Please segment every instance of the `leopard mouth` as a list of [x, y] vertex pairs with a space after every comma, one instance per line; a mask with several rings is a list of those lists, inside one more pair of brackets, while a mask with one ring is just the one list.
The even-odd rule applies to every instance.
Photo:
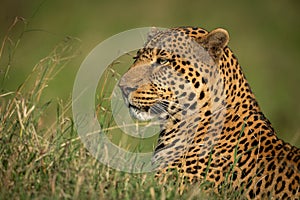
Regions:
[[[149, 106], [143, 107], [142, 108], [135, 105], [130, 101], [130, 94], [126, 96], [122, 91], [122, 93], [123, 99], [126, 106], [129, 110], [129, 113], [131, 117], [137, 120], [142, 121], [148, 121], [153, 119], [157, 117], [159, 113], [154, 111], [153, 111], [152, 107]], [[153, 107], [155, 107], [154, 105]]]
[[137, 107], [129, 103], [128, 106], [130, 115], [135, 119], [139, 120], [140, 121], [148, 121], [156, 117], [156, 115], [151, 114], [151, 113], [149, 108], [144, 110], [140, 109]]

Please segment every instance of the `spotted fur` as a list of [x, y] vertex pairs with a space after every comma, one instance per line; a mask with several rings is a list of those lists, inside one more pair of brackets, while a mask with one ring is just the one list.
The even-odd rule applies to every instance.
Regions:
[[128, 72], [124, 74], [119, 83], [121, 89], [132, 116], [140, 120], [150, 120], [156, 117], [161, 123], [161, 130], [152, 160], [158, 171], [157, 175], [161, 176], [171, 169], [177, 170], [181, 176], [192, 182], [206, 180], [214, 183], [216, 192], [226, 183], [231, 183], [232, 189], [241, 191], [248, 199], [257, 199], [274, 197], [278, 199], [299, 198], [300, 194], [300, 149], [289, 144], [278, 138], [268, 119], [263, 114], [236, 58], [228, 47], [229, 35], [225, 29], [216, 29], [210, 32], [201, 28], [187, 27], [181, 27], [153, 33], [143, 48], [138, 51], [135, 61]]

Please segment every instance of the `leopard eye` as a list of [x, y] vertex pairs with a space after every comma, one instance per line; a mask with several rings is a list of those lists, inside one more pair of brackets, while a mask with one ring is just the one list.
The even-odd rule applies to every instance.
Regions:
[[168, 59], [162, 58], [157, 58], [157, 63], [163, 65], [168, 63], [170, 61]]

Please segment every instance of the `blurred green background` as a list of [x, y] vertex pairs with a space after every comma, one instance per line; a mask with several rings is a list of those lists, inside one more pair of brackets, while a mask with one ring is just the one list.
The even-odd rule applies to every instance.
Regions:
[[[30, 31], [25, 33], [15, 54], [6, 85], [1, 87], [8, 91], [15, 90], [24, 80], [38, 61], [47, 55], [55, 45], [67, 36], [77, 37], [81, 40], [81, 54], [75, 59], [51, 82], [46, 90], [45, 99], [70, 99], [73, 83], [78, 69], [82, 61], [95, 46], [110, 36], [132, 28], [153, 26], [164, 27], [171, 27], [187, 25], [202, 27], [209, 30], [219, 27], [227, 29], [231, 38], [229, 45], [236, 55], [265, 114], [270, 120], [277, 131], [280, 137], [293, 144], [300, 146], [300, 102], [300, 66], [298, 61], [300, 50], [300, 1], [295, 0], [277, 1], [272, 0], [232, 1], [192, 1], [168, 0], [160, 1], [156, 0], [146, 1], [137, 0], [119, 1], [90, 0], [86, 1], [70, 0], [51, 0], [46, 1], [34, 0], [29, 1], [23, 0], [2, 0], [0, 8], [0, 37], [2, 42], [8, 28], [16, 16], [24, 17], [29, 23], [28, 27]], [[12, 36], [12, 40], [16, 39], [23, 27], [19, 24]], [[0, 63], [0, 71], [3, 75], [6, 59], [2, 59]]]

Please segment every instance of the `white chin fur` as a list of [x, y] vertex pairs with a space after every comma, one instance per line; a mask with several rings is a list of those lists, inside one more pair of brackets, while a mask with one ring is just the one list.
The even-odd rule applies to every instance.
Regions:
[[142, 112], [132, 107], [129, 108], [129, 109], [131, 116], [138, 120], [143, 121], [147, 121], [152, 119], [156, 117], [155, 116], [150, 114], [147, 112]]

